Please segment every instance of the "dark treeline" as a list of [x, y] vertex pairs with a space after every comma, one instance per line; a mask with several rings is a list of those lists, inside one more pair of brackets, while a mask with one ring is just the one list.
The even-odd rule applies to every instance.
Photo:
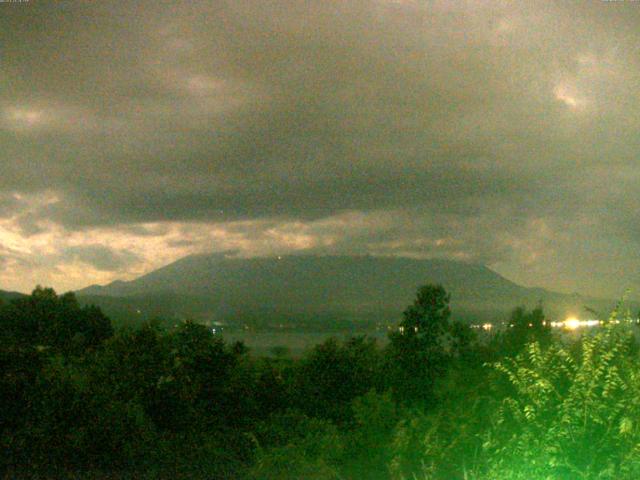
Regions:
[[554, 338], [541, 309], [513, 311], [510, 327], [481, 343], [467, 325], [450, 321], [449, 296], [440, 285], [422, 286], [384, 348], [365, 336], [343, 341], [327, 340], [298, 359], [289, 358], [284, 350], [273, 357], [254, 357], [242, 343], [229, 344], [202, 325], [188, 321], [172, 329], [153, 322], [114, 331], [109, 319], [96, 307], [81, 307], [72, 293], [58, 296], [53, 290], [37, 288], [32, 295], [0, 305], [0, 472], [4, 478], [339, 479], [634, 479], [640, 476], [640, 370], [636, 345], [630, 333], [614, 322], [572, 343]]

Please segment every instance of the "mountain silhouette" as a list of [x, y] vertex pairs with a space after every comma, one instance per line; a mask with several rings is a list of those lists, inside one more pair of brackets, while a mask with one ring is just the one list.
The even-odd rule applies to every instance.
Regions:
[[455, 319], [505, 319], [513, 308], [520, 305], [532, 307], [541, 302], [549, 315], [558, 317], [582, 312], [584, 303], [596, 309], [607, 309], [616, 302], [559, 293], [540, 288], [526, 288], [508, 280], [484, 265], [441, 259], [417, 259], [398, 257], [297, 255], [251, 258], [238, 258], [220, 254], [201, 254], [186, 257], [131, 281], [116, 281], [104, 286], [91, 286], [76, 292], [82, 301], [96, 303], [109, 312], [118, 307], [136, 315], [192, 318], [227, 322], [282, 318], [293, 321], [300, 319], [347, 318], [354, 321], [395, 320], [412, 300], [418, 287], [426, 283], [441, 283], [451, 294], [451, 305]]

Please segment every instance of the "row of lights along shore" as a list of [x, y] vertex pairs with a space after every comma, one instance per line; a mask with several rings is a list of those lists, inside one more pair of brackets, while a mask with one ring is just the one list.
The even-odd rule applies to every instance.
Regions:
[[[622, 323], [618, 319], [607, 321], [592, 319], [581, 320], [575, 317], [569, 317], [563, 321], [543, 321], [542, 323], [543, 327], [548, 325], [553, 328], [562, 328], [568, 330], [576, 330], [580, 328], [588, 328], [601, 326], [607, 323], [616, 324]], [[491, 331], [496, 325], [492, 323], [484, 323], [482, 324], [478, 324], [472, 325], [472, 328], [485, 330], [486, 331]], [[629, 323], [640, 324], [640, 319], [626, 321]], [[515, 324], [508, 324], [509, 327], [513, 328]], [[533, 327], [533, 323], [529, 323], [528, 327]]]

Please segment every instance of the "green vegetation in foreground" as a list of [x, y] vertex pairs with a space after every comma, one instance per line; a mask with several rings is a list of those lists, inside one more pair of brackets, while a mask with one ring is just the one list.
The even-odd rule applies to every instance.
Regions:
[[283, 350], [270, 357], [253, 357], [241, 343], [228, 344], [204, 326], [189, 321], [171, 329], [153, 323], [114, 331], [108, 318], [97, 308], [80, 306], [72, 293], [58, 296], [53, 290], [37, 288], [31, 296], [15, 299], [0, 306], [0, 475], [5, 478], [28, 478], [317, 479], [437, 479], [494, 480], [568, 479], [620, 480], [640, 478], [640, 365], [637, 345], [629, 325], [611, 323], [573, 342], [561, 341], [551, 333], [541, 308], [514, 310], [511, 323], [515, 325], [482, 344], [466, 325], [450, 321], [449, 296], [441, 285], [427, 285], [419, 289], [414, 302], [404, 311], [403, 319], [384, 347], [367, 337], [325, 341], [297, 360]]

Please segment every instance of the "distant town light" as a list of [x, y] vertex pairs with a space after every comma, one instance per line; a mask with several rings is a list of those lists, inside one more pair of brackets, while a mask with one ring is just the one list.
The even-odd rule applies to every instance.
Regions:
[[581, 325], [581, 321], [574, 317], [568, 317], [564, 322], [564, 327], [570, 330], [574, 330], [580, 327]]

